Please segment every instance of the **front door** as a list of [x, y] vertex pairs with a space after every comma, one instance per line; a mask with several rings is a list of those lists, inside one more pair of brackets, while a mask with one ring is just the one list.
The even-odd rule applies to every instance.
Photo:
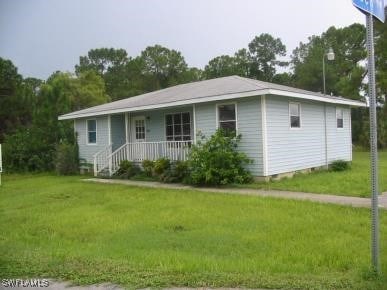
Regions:
[[133, 117], [132, 128], [132, 138], [133, 142], [130, 150], [131, 160], [138, 162], [140, 162], [145, 159], [147, 159], [146, 152], [145, 148], [146, 144], [140, 144], [146, 141], [146, 128], [145, 117], [143, 116]]
[[146, 138], [146, 132], [145, 117], [143, 116], [133, 117], [133, 131], [132, 129], [133, 134], [133, 138], [134, 142], [145, 142]]

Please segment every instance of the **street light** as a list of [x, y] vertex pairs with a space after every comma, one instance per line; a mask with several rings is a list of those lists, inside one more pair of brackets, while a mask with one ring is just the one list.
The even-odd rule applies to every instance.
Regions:
[[326, 90], [325, 73], [325, 58], [326, 56], [329, 61], [333, 61], [335, 58], [335, 54], [332, 48], [329, 48], [328, 52], [323, 54], [323, 91], [324, 95], [326, 94]]

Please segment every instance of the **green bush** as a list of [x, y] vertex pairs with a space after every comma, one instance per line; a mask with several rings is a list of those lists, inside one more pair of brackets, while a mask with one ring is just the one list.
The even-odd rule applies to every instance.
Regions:
[[143, 160], [142, 163], [142, 167], [145, 174], [145, 175], [149, 177], [153, 175], [153, 173], [155, 162], [151, 160]]
[[169, 169], [167, 169], [161, 176], [160, 174], [160, 179], [161, 181], [170, 183], [183, 182], [187, 181], [188, 176], [189, 174], [189, 170], [188, 161], [177, 161], [171, 165]]
[[141, 171], [139, 167], [137, 166], [132, 162], [127, 160], [122, 160], [119, 168], [114, 175], [115, 176], [116, 176], [123, 179], [128, 179], [133, 176], [137, 174]]
[[197, 145], [192, 146], [189, 159], [189, 167], [190, 173], [189, 178], [189, 182], [195, 185], [221, 185], [233, 183], [244, 183], [251, 182], [252, 176], [243, 166], [252, 162], [246, 156], [245, 154], [237, 151], [238, 142], [239, 143], [242, 136], [231, 137], [233, 136], [226, 136], [222, 130], [217, 130], [216, 132], [209, 140], [205, 140], [204, 135]]
[[336, 160], [329, 164], [329, 169], [332, 171], [342, 171], [349, 170], [350, 168], [350, 162], [349, 162], [342, 160]]
[[28, 129], [21, 129], [17, 130], [10, 135], [6, 135], [2, 150], [3, 148], [3, 161], [4, 169], [10, 172], [33, 171], [48, 171], [54, 169], [55, 149], [55, 144], [46, 143], [37, 135], [36, 130]]
[[[57, 146], [56, 150], [55, 167], [57, 173], [61, 175], [66, 175], [77, 174], [79, 169], [78, 147], [75, 145], [67, 143], [62, 143]], [[38, 157], [37, 159], [36, 163], [37, 161], [38, 163]]]
[[170, 160], [167, 158], [160, 158], [154, 162], [154, 166], [153, 170], [156, 175], [159, 176], [163, 175], [166, 171], [170, 169], [171, 165]]

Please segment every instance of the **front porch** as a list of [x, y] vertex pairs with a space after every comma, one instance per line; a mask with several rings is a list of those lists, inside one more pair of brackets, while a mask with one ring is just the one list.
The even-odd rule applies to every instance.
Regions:
[[[89, 159], [93, 164], [94, 175], [106, 175], [110, 176], [118, 170], [120, 163], [124, 160], [135, 162], [140, 164], [143, 160], [156, 160], [163, 157], [174, 161], [187, 159], [190, 147], [195, 141], [194, 135], [195, 125], [194, 121], [195, 115], [195, 110], [194, 106], [183, 106], [161, 110], [153, 110], [138, 112], [129, 112], [117, 114], [113, 114], [93, 119], [86, 120], [86, 148], [82, 147], [84, 151], [94, 150], [94, 154]], [[105, 131], [101, 130], [106, 127]], [[105, 142], [105, 146], [101, 146]]]
[[189, 152], [192, 143], [189, 139], [188, 141], [170, 141], [148, 142], [143, 142], [127, 143], [112, 152], [112, 147], [109, 146], [94, 155], [93, 166], [94, 164], [94, 176], [97, 176], [103, 172], [105, 172], [110, 176], [118, 170], [121, 162], [124, 160], [140, 163], [144, 160], [156, 160], [160, 158], [167, 158], [172, 161], [182, 160], [183, 161], [187, 160]]

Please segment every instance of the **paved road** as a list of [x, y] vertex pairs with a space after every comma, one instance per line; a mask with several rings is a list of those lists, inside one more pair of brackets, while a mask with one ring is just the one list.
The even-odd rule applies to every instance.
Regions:
[[[90, 179], [83, 179], [84, 181], [91, 182], [95, 182], [115, 184], [122, 184], [134, 186], [158, 188], [177, 189], [186, 189], [207, 192], [248, 195], [261, 196], [290, 199], [306, 200], [323, 203], [328, 203], [352, 206], [355, 207], [370, 207], [371, 203], [370, 198], [365, 198], [334, 195], [287, 191], [269, 190], [247, 189], [228, 188], [230, 189], [217, 188], [195, 187], [178, 184], [168, 184], [157, 182], [136, 181], [128, 180], [106, 179], [101, 179], [94, 178]], [[379, 196], [379, 208], [387, 210], [387, 192], [386, 192]]]

